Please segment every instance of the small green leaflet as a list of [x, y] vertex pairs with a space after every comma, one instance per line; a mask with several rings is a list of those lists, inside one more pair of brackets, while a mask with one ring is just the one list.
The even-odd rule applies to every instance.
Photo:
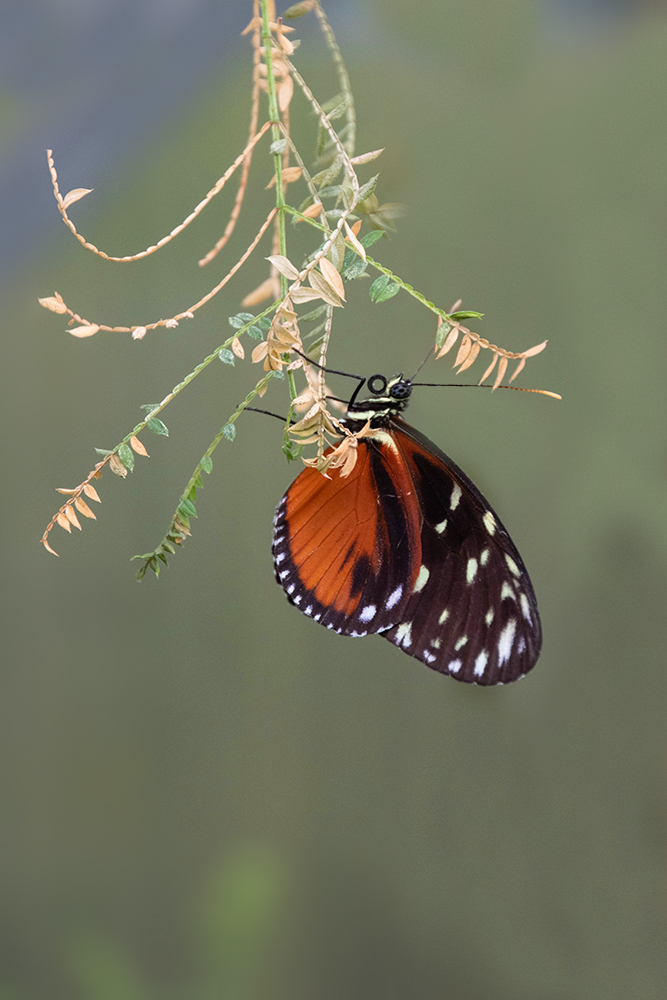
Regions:
[[259, 326], [251, 325], [247, 331], [248, 335], [254, 339], [259, 340], [263, 340], [263, 333]]
[[227, 364], [234, 365], [235, 361], [235, 357], [232, 351], [228, 349], [223, 348], [218, 352], [218, 356], [221, 361]]
[[269, 150], [271, 154], [282, 154], [287, 146], [287, 141], [285, 138], [281, 138], [272, 142]]
[[201, 460], [200, 465], [201, 469], [208, 474], [210, 474], [214, 465], [210, 456], [206, 456]]
[[394, 296], [399, 290], [399, 285], [390, 281], [389, 276], [382, 274], [373, 282], [369, 289], [369, 293], [371, 300], [377, 303], [385, 301]]
[[254, 314], [244, 313], [240, 313], [229, 318], [229, 323], [234, 329], [239, 329], [250, 323], [255, 319]]
[[121, 444], [117, 451], [118, 456], [125, 466], [132, 472], [134, 468], [134, 454], [131, 448], [126, 444]]
[[222, 432], [225, 437], [226, 438], [231, 441], [235, 440], [236, 432], [236, 428], [234, 424], [228, 424], [223, 427]]
[[186, 499], [181, 502], [179, 506], [179, 512], [183, 514], [187, 517], [197, 517], [197, 514], [195, 506], [190, 500]]
[[157, 417], [153, 417], [146, 423], [149, 430], [158, 435], [169, 436], [168, 430], [165, 424]]
[[452, 319], [459, 320], [474, 318], [478, 319], [483, 318], [484, 314], [474, 311], [470, 311], [462, 310], [450, 314]]
[[375, 230], [366, 234], [359, 240], [366, 250], [371, 247], [376, 242], [384, 237], [384, 232], [380, 230]]

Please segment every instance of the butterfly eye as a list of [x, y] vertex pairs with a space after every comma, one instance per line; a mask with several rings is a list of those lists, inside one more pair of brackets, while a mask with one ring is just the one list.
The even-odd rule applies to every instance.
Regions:
[[368, 379], [367, 385], [370, 391], [375, 395], [381, 395], [387, 389], [387, 379], [381, 375], [374, 375]]
[[410, 396], [412, 387], [409, 381], [401, 379], [402, 380], [396, 382], [390, 387], [389, 392], [390, 396], [395, 399], [400, 400], [406, 399]]

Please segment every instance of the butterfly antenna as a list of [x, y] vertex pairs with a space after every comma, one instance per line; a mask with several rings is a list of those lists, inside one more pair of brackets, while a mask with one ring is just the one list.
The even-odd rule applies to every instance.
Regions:
[[419, 373], [431, 356], [431, 355], [435, 349], [433, 345], [429, 350], [426, 356], [410, 380], [411, 384], [418, 373]]
[[556, 399], [561, 400], [562, 396], [548, 390], [537, 389], [506, 385], [495, 386], [490, 383], [477, 383], [473, 384], [455, 383], [416, 383], [412, 382], [412, 387], [459, 387], [499, 389], [509, 389], [515, 391], [529, 392], [533, 393], [542, 394]]

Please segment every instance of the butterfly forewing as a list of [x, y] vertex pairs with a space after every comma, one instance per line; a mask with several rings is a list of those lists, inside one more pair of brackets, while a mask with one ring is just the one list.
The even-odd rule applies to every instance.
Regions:
[[401, 623], [384, 633], [385, 637], [431, 667], [465, 681], [481, 684], [502, 684], [524, 675], [535, 664], [541, 647], [541, 627], [532, 585], [521, 559], [506, 530], [482, 495], [464, 474], [443, 452], [411, 426], [397, 419], [392, 422], [395, 442], [411, 475], [424, 518], [421, 536], [421, 567]]
[[331, 470], [327, 479], [313, 469], [304, 470], [287, 491], [276, 513], [273, 549], [276, 577], [291, 601], [309, 616], [342, 634], [356, 636], [379, 631], [401, 621], [414, 575], [415, 552], [419, 549], [420, 520], [418, 509], [403, 502], [413, 486], [404, 466], [390, 474], [379, 448], [362, 443], [356, 465], [348, 477], [341, 477], [338, 469]]

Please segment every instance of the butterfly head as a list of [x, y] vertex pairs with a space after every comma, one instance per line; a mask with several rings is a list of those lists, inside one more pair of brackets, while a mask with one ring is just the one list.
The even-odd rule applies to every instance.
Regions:
[[412, 382], [401, 374], [389, 379], [382, 375], [378, 374], [370, 377], [366, 383], [371, 395], [357, 401], [354, 396], [348, 405], [346, 416], [349, 421], [370, 421], [379, 425], [388, 418], [401, 412], [406, 406], [412, 390]]

